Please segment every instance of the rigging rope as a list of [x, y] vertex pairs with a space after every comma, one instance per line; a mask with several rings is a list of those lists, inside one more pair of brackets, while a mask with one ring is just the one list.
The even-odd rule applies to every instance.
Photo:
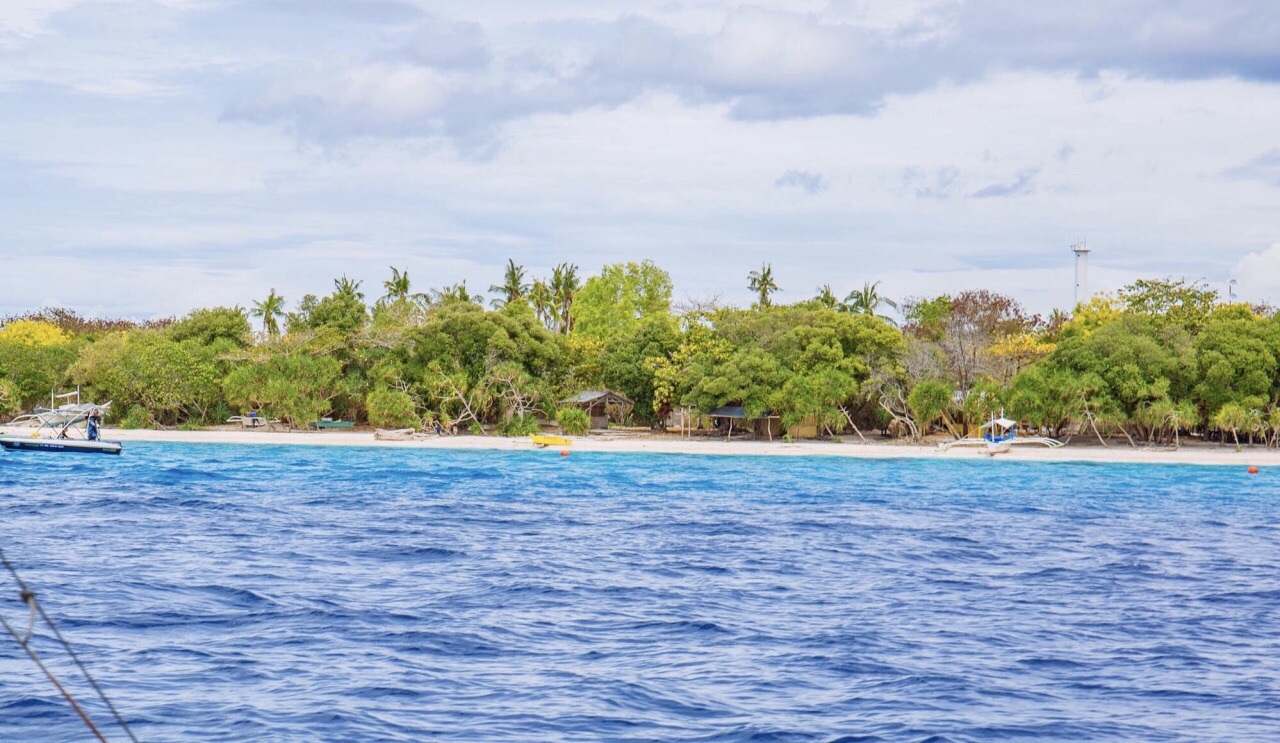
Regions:
[[28, 605], [31, 615], [25, 636], [20, 636], [12, 626], [0, 615], [0, 623], [36, 663], [99, 740], [108, 743], [88, 716], [45, 665], [30, 644], [36, 613], [40, 616], [108, 709], [133, 743], [139, 743], [128, 725], [83, 663], [36, 598], [35, 592], [29, 589], [0, 547], [0, 561], [18, 585], [23, 602]]

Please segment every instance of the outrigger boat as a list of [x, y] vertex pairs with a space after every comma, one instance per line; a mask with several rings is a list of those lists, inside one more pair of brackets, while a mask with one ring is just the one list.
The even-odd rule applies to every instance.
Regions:
[[535, 434], [531, 434], [530, 438], [533, 444], [539, 448], [545, 448], [548, 446], [568, 446], [572, 444], [573, 440], [567, 437], [553, 435]]
[[967, 437], [954, 441], [939, 444], [938, 449], [944, 452], [954, 447], [982, 447], [989, 456], [1010, 452], [1014, 445], [1041, 445], [1051, 448], [1064, 447], [1064, 443], [1056, 439], [1039, 435], [1019, 437], [1016, 432], [1017, 421], [1006, 418], [1002, 410], [999, 417], [992, 417], [990, 421], [980, 427], [982, 434], [980, 438]]
[[36, 426], [37, 430], [28, 435], [0, 435], [0, 447], [13, 451], [30, 451], [64, 453], [122, 454], [122, 446], [120, 442], [100, 440], [101, 414], [111, 403], [100, 405], [79, 402], [79, 389], [75, 392], [53, 396], [54, 400], [74, 397], [76, 401], [51, 408], [38, 408], [32, 413], [15, 419], [14, 424]]

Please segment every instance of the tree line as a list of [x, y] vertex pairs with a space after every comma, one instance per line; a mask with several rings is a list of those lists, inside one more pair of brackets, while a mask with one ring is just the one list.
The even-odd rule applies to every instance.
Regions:
[[274, 290], [248, 307], [198, 308], [179, 319], [143, 323], [83, 318], [66, 309], [45, 309], [5, 320], [0, 336], [0, 415], [12, 415], [47, 400], [51, 389], [79, 385], [94, 400], [113, 400], [112, 421], [125, 425], [202, 427], [252, 409], [295, 428], [327, 415], [388, 427], [442, 425], [477, 432], [521, 435], [557, 419], [566, 429], [581, 430], [586, 417], [556, 403], [584, 389], [610, 389], [634, 400], [633, 423], [662, 427], [677, 408], [701, 415], [724, 406], [741, 406], [749, 418], [776, 416], [787, 430], [803, 422], [826, 437], [878, 434], [920, 440], [936, 430], [955, 437], [968, 435], [999, 410], [1048, 436], [1091, 436], [1104, 443], [1178, 445], [1187, 434], [1280, 446], [1280, 319], [1274, 309], [1226, 302], [1204, 284], [1170, 279], [1145, 279], [1067, 312], [1031, 316], [1013, 298], [984, 289], [892, 302], [873, 281], [843, 294], [823, 285], [811, 297], [788, 304], [775, 301], [781, 290], [768, 263], [745, 277], [756, 301], [747, 309], [712, 300], [673, 305], [671, 276], [650, 261], [613, 264], [584, 279], [575, 265], [563, 263], [541, 278], [509, 260], [500, 283], [488, 287], [489, 300], [461, 283], [417, 293], [406, 270], [392, 267], [376, 298], [367, 297], [362, 282], [341, 276], [326, 295], [307, 294], [291, 304]]

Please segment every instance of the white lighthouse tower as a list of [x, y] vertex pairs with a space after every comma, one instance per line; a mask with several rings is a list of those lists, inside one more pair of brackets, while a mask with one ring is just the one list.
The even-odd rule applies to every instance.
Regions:
[[1087, 271], [1088, 255], [1090, 251], [1084, 240], [1070, 247], [1076, 256], [1075, 267], [1075, 306], [1079, 306], [1090, 299], [1087, 289]]

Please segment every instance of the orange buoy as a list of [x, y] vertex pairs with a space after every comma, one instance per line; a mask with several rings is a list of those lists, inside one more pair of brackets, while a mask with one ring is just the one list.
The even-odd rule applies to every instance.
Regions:
[[567, 450], [563, 450], [560, 452], [560, 456], [564, 457], [568, 457], [571, 453]]
[[1260, 469], [1256, 466], [1249, 466], [1247, 472], [1250, 474], [1258, 474]]

